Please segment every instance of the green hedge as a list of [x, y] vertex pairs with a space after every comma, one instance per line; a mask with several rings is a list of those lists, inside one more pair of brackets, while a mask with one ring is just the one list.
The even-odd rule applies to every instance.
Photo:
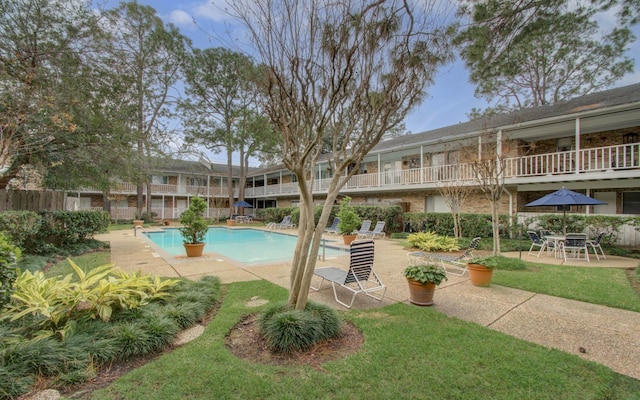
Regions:
[[[634, 218], [630, 217], [607, 216], [599, 215], [588, 215], [566, 214], [566, 232], [583, 232], [592, 237], [597, 236], [600, 232], [605, 232], [604, 243], [611, 244], [615, 244], [621, 229], [624, 224], [634, 224]], [[533, 226], [550, 230], [554, 232], [563, 232], [565, 221], [565, 216], [561, 213], [555, 214], [546, 214], [528, 218], [525, 222], [525, 226]]]
[[57, 245], [66, 245], [80, 242], [89, 238], [97, 233], [106, 232], [110, 222], [110, 218], [109, 213], [103, 211], [47, 211], [41, 213], [42, 217], [42, 221], [41, 236], [47, 239], [46, 241]]
[[[450, 236], [454, 236], [453, 218], [450, 213], [436, 213], [410, 212], [404, 214], [404, 222], [409, 224], [410, 230], [416, 232], [424, 232], [429, 231], [434, 232], [439, 235]], [[460, 219], [461, 237], [493, 237], [491, 215], [489, 214], [461, 214]], [[508, 237], [512, 231], [517, 233], [516, 228], [507, 215], [500, 215], [500, 235], [504, 237]]]
[[9, 303], [14, 283], [17, 277], [16, 264], [20, 257], [21, 253], [20, 249], [12, 244], [9, 238], [4, 233], [0, 232], [0, 309], [4, 308], [5, 305]]
[[14, 245], [24, 249], [25, 248], [33, 244], [36, 239], [41, 228], [42, 217], [38, 213], [31, 211], [6, 211], [1, 213], [0, 214], [0, 231], [4, 231]]
[[95, 234], [106, 231], [110, 222], [109, 213], [102, 211], [46, 211], [39, 214], [31, 211], [7, 211], [0, 214], [0, 231], [3, 231], [14, 244], [28, 254], [40, 254], [47, 253], [52, 246], [70, 245], [82, 242], [90, 238]]

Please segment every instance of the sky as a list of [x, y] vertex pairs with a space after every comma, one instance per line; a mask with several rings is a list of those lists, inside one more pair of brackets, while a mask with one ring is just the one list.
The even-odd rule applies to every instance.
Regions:
[[[463, 63], [458, 59], [454, 63], [442, 68], [436, 76], [434, 85], [427, 89], [428, 96], [425, 101], [405, 118], [405, 126], [412, 134], [468, 121], [467, 114], [474, 108], [484, 108], [488, 106], [485, 101], [474, 96], [474, 87], [468, 80], [469, 74]], [[179, 28], [181, 32], [192, 40], [194, 47], [202, 48], [223, 46], [228, 48], [231, 42], [226, 33], [229, 28], [234, 29], [233, 21], [224, 13], [225, 0], [138, 0], [139, 4], [148, 5], [154, 7], [164, 22], [173, 24]], [[629, 48], [627, 55], [635, 60], [635, 69], [633, 73], [628, 74], [615, 84], [614, 87], [624, 86], [640, 82], [640, 23], [632, 28], [637, 39]], [[609, 12], [598, 16], [599, 26], [609, 30], [615, 23], [614, 12]], [[215, 162], [226, 163], [226, 156], [214, 154], [208, 157]], [[116, 7], [119, 2], [114, 0], [106, 0], [105, 4], [107, 8]]]

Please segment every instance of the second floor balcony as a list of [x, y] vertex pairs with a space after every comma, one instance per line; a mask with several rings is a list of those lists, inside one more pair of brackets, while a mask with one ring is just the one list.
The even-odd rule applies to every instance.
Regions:
[[[594, 179], [616, 179], [640, 176], [640, 143], [619, 145], [513, 157], [504, 159], [504, 174], [506, 183], [513, 184], [558, 181], [574, 181]], [[346, 182], [343, 190], [347, 192], [419, 189], [429, 189], [436, 188], [444, 182], [472, 185], [476, 184], [474, 168], [469, 162], [453, 164], [360, 174], [352, 177]], [[150, 189], [153, 196], [169, 195], [217, 197], [228, 197], [228, 187], [212, 186], [198, 186], [159, 184], [151, 184]], [[250, 198], [298, 195], [299, 191], [297, 182], [290, 182], [245, 188], [245, 197]], [[136, 191], [136, 185], [132, 183], [120, 182], [111, 189], [111, 193], [134, 195]], [[326, 193], [331, 178], [314, 180], [313, 192], [317, 194]], [[100, 192], [94, 189], [87, 188], [80, 191], [89, 192]], [[234, 188], [234, 196], [238, 196], [238, 189]], [[142, 191], [147, 194], [146, 184]]]

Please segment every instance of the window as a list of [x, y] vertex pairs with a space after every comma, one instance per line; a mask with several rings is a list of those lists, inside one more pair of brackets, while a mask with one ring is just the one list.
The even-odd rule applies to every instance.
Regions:
[[640, 214], [640, 192], [623, 192], [622, 197], [623, 201], [622, 214]]
[[168, 177], [166, 176], [151, 176], [151, 183], [154, 184], [168, 184]]
[[567, 137], [565, 138], [561, 138], [557, 139], [556, 144], [556, 151], [558, 152], [562, 152], [569, 151], [573, 150], [573, 138], [571, 137]]
[[200, 186], [204, 187], [207, 186], [207, 183], [205, 178], [199, 177], [189, 177], [191, 178], [187, 178], [187, 184], [190, 186]]

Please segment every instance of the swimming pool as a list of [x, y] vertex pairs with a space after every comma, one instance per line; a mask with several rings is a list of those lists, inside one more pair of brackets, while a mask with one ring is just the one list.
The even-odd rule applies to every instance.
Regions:
[[[292, 260], [295, 249], [297, 237], [280, 233], [249, 228], [231, 229], [221, 227], [209, 228], [205, 241], [204, 253], [216, 252], [247, 265], [270, 263]], [[178, 230], [173, 228], [158, 231], [146, 232], [147, 237], [154, 243], [171, 255], [184, 255], [183, 239]], [[332, 257], [345, 254], [345, 250], [327, 245], [325, 249], [325, 257]], [[323, 251], [321, 247], [320, 254]]]

